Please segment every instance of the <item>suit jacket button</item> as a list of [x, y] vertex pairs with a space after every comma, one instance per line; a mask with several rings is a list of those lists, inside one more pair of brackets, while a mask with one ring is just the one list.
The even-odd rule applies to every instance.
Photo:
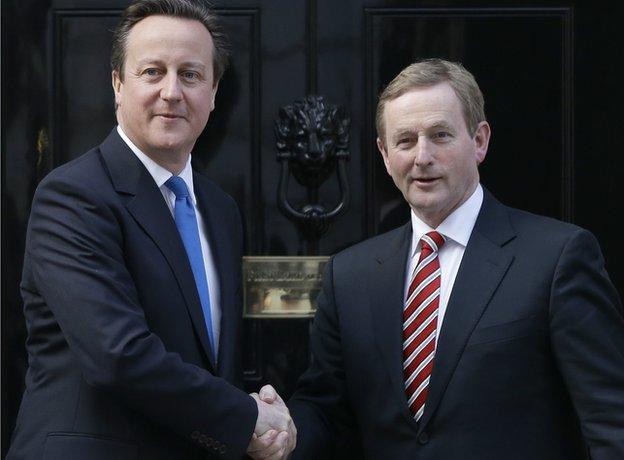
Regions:
[[418, 435], [418, 442], [423, 445], [429, 442], [429, 436], [427, 432], [423, 432]]
[[219, 451], [221, 454], [225, 454], [227, 452], [227, 448], [226, 444], [224, 444], [220, 447]]
[[193, 440], [197, 440], [199, 438], [200, 434], [198, 431], [194, 431], [191, 433], [191, 437]]

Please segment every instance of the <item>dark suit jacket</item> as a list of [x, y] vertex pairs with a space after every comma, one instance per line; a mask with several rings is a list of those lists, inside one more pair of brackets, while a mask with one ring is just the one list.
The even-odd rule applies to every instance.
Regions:
[[22, 287], [28, 336], [27, 347], [29, 362], [25, 391], [8, 459], [127, 459], [240, 458], [249, 443], [257, 415], [256, 403], [235, 385], [242, 385], [240, 264], [242, 237], [240, 217], [234, 201], [208, 180], [195, 173], [193, 180], [199, 208], [204, 216], [219, 273], [222, 315], [218, 364], [211, 362], [204, 318], [188, 259], [172, 216], [152, 177], [114, 130], [101, 145], [49, 174], [39, 185], [33, 201], [27, 236]]
[[407, 406], [402, 373], [402, 315], [406, 260], [411, 237], [411, 224], [352, 247], [335, 256], [328, 265], [311, 336], [312, 363], [289, 404], [300, 435], [294, 458], [329, 458], [328, 451], [342, 427], [352, 422], [360, 436], [366, 458], [390, 460], [516, 459], [525, 460], [624, 459], [624, 325], [620, 301], [605, 271], [599, 246], [591, 234], [575, 226], [502, 206], [486, 191], [484, 202], [459, 268], [441, 330], [425, 410], [419, 424], [413, 420]]

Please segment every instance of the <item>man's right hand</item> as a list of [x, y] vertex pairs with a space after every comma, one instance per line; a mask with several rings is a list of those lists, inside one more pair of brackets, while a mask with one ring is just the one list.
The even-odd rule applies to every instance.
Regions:
[[252, 392], [251, 397], [255, 400], [258, 407], [258, 416], [253, 437], [247, 452], [251, 457], [259, 459], [279, 459], [286, 458], [294, 448], [296, 444], [297, 431], [288, 409], [282, 399], [271, 385], [266, 385], [260, 391], [260, 395]]
[[289, 433], [297, 433], [288, 409], [279, 396], [271, 386], [266, 386], [261, 389], [260, 394], [252, 393], [251, 396], [256, 401], [258, 408], [258, 416], [254, 431], [257, 436], [261, 436], [269, 430], [274, 429], [278, 431], [285, 431]]

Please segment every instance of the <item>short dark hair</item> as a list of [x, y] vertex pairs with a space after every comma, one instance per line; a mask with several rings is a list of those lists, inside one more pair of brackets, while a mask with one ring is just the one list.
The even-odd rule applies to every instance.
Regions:
[[157, 15], [169, 16], [199, 21], [203, 24], [211, 35], [214, 47], [213, 62], [213, 73], [215, 85], [220, 79], [228, 66], [228, 45], [226, 36], [222, 29], [217, 16], [206, 2], [200, 0], [135, 0], [124, 11], [121, 19], [114, 32], [111, 55], [111, 67], [113, 71], [117, 71], [121, 80], [123, 80], [127, 41], [131, 30], [138, 22], [150, 16]]

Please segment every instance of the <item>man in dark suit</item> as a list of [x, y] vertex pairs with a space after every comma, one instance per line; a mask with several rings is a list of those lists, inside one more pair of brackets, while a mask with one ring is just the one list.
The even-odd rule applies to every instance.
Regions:
[[192, 171], [190, 153], [213, 108], [218, 83], [227, 63], [223, 35], [212, 12], [198, 0], [138, 0], [126, 10], [113, 39], [112, 75], [118, 124], [100, 146], [50, 173], [39, 186], [33, 201], [26, 246], [22, 290], [28, 334], [29, 365], [25, 391], [8, 459], [124, 459], [241, 458], [246, 452], [259, 457], [281, 456], [294, 439], [294, 426], [284, 405], [265, 403], [241, 390], [241, 273], [242, 230], [238, 210], [233, 200], [207, 179]]
[[435, 460], [472, 459], [616, 460], [624, 458], [624, 323], [620, 301], [605, 271], [599, 245], [590, 233], [576, 226], [504, 206], [479, 184], [478, 165], [485, 159], [491, 130], [484, 117], [483, 97], [474, 77], [460, 65], [437, 59], [418, 62], [404, 69], [381, 94], [377, 113], [378, 145], [388, 172], [412, 209], [409, 224], [336, 254], [328, 265], [311, 336], [312, 361], [289, 405], [300, 434], [293, 458], [328, 458], [342, 428], [352, 425], [360, 438], [366, 458]]

